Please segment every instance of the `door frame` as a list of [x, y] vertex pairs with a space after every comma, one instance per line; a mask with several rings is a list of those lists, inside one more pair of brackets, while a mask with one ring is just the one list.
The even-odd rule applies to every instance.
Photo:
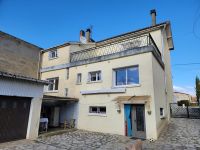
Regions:
[[[146, 125], [145, 104], [129, 104], [125, 103], [124, 106], [124, 118], [125, 132], [125, 136], [131, 137], [135, 138], [146, 139]], [[143, 109], [144, 125], [144, 131], [143, 136], [139, 136], [135, 135], [135, 131], [136, 127], [135, 124], [136, 126], [134, 119], [135, 121], [135, 116], [136, 118], [134, 111], [137, 106], [137, 105], [142, 106], [143, 106], [144, 110]], [[130, 117], [131, 115], [131, 119]]]

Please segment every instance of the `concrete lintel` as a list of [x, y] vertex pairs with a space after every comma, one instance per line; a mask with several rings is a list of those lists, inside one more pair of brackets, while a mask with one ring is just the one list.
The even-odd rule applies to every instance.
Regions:
[[113, 89], [105, 89], [95, 90], [81, 91], [79, 92], [83, 95], [87, 95], [96, 94], [103, 94], [118, 93], [125, 93], [126, 91], [126, 89], [124, 88], [117, 88]]

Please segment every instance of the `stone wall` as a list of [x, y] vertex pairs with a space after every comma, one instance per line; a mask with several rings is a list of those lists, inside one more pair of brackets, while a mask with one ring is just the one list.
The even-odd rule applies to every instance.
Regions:
[[36, 46], [31, 44], [12, 36], [2, 32], [0, 32], [0, 71], [2, 71], [16, 74], [34, 78], [38, 78], [39, 63], [40, 53], [40, 48]]

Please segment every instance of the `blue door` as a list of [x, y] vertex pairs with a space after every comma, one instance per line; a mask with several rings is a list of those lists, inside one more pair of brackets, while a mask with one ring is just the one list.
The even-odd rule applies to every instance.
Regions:
[[131, 112], [132, 107], [131, 104], [126, 104], [124, 105], [125, 117], [125, 122], [126, 128], [125, 126], [126, 130], [127, 136], [132, 136], [132, 118], [131, 114], [132, 110]]

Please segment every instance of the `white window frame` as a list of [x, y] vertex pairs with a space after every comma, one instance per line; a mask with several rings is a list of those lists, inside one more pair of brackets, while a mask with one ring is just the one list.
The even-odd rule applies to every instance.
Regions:
[[[128, 66], [124, 67], [116, 68], [113, 69], [113, 87], [127, 87], [140, 86], [140, 78], [139, 69], [139, 65], [135, 65], [133, 66]], [[127, 71], [128, 68], [138, 68], [138, 70], [139, 82], [134, 84], [127, 84], [128, 79], [127, 76], [128, 76]], [[124, 85], [117, 85], [116, 82], [117, 77], [116, 76], [116, 71], [121, 69], [126, 69], [126, 84]]]
[[[53, 89], [51, 90], [49, 90], [49, 84], [47, 87], [47, 92], [57, 92], [59, 88], [59, 77], [55, 77], [53, 78], [49, 78], [45, 80], [49, 80], [47, 81], [52, 80], [53, 80], [53, 84], [52, 82], [53, 86]], [[56, 79], [58, 79], [58, 89], [55, 89], [56, 85]]]
[[[58, 58], [58, 51], [56, 50], [52, 50], [48, 52], [48, 54], [49, 60]], [[55, 56], [52, 56], [53, 53], [55, 53]]]
[[[89, 115], [100, 116], [107, 116], [106, 113], [107, 115], [107, 110], [106, 106], [89, 106]], [[96, 108], [97, 110], [97, 112], [91, 112], [92, 107], [93, 108]], [[101, 108], [105, 108], [105, 112], [101, 112], [100, 109]]]
[[82, 74], [80, 73], [78, 73], [77, 76], [76, 84], [81, 84], [82, 82]]
[[[88, 75], [88, 81], [89, 83], [100, 82], [102, 81], [102, 72], [100, 71], [91, 71], [93, 72], [89, 72]], [[91, 74], [92, 74], [95, 73], [96, 75], [96, 80], [94, 81], [90, 80], [92, 79]], [[99, 76], [99, 81], [98, 79]]]

